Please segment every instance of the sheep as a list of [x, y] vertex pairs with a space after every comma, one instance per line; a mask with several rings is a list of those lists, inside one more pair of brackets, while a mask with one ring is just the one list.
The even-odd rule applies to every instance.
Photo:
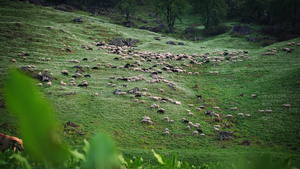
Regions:
[[194, 105], [192, 104], [188, 104], [189, 107], [194, 107]]
[[216, 118], [220, 118], [219, 114], [215, 113], [213, 114]]
[[201, 133], [200, 136], [205, 137], [205, 134], [203, 133]]
[[51, 61], [51, 58], [47, 58], [46, 61]]
[[141, 103], [145, 104], [145, 100], [141, 100], [141, 101], [138, 102]]
[[192, 127], [188, 126], [186, 127], [189, 132], [191, 129], [191, 128]]
[[192, 72], [188, 72], [188, 75], [192, 75], [193, 73]]
[[196, 111], [201, 111], [201, 108], [196, 108]]
[[251, 98], [257, 98], [257, 94], [250, 95], [253, 97]]
[[48, 86], [52, 86], [52, 82], [50, 81], [45, 84]]
[[257, 110], [262, 113], [266, 111], [264, 110]]
[[236, 111], [237, 109], [237, 107], [233, 107], [232, 109], [231, 107], [231, 110]]
[[157, 114], [158, 113], [164, 114], [165, 113], [165, 109], [164, 108], [160, 108], [157, 110]]
[[164, 93], [164, 90], [163, 89], [159, 89], [160, 92]]
[[142, 88], [142, 91], [148, 91], [148, 89], [146, 88]]
[[37, 86], [41, 87], [42, 85], [42, 83], [38, 83]]
[[245, 117], [251, 118], [251, 115], [249, 114], [245, 114]]
[[221, 128], [221, 126], [219, 125], [214, 125], [215, 128]]
[[133, 102], [139, 102], [139, 99], [134, 99]]
[[95, 92], [94, 96], [98, 96], [100, 94], [96, 93]]
[[23, 60], [27, 60], [28, 58], [24, 56], [23, 59]]
[[192, 122], [188, 122], [188, 125], [193, 126], [193, 123]]
[[45, 58], [41, 58], [40, 61], [45, 61]]
[[165, 121], [169, 121], [169, 117], [164, 117], [163, 120]]
[[283, 104], [283, 106], [287, 108], [291, 108], [291, 105], [289, 104]]
[[178, 101], [174, 101], [174, 104], [179, 105], [181, 105], [181, 102]]
[[216, 118], [215, 118], [211, 121], [216, 122], [222, 122], [222, 119]]
[[227, 117], [225, 118], [229, 118], [233, 119], [233, 115], [229, 114], [225, 116]]
[[199, 72], [195, 72], [194, 75], [199, 75]]
[[214, 131], [217, 132], [221, 131], [219, 129], [219, 128], [214, 127]]
[[169, 120], [170, 125], [171, 124], [174, 124], [175, 121], [173, 120]]
[[272, 110], [265, 110], [266, 113], [272, 113]]
[[192, 117], [194, 117], [194, 114], [190, 112], [189, 115]]
[[194, 136], [195, 135], [196, 136], [200, 133], [198, 131], [195, 131], [191, 134]]
[[238, 113], [237, 116], [243, 117], [245, 115], [242, 113]]
[[163, 133], [167, 136], [170, 134], [169, 131], [164, 131]]
[[219, 107], [212, 107], [215, 109], [219, 110]]

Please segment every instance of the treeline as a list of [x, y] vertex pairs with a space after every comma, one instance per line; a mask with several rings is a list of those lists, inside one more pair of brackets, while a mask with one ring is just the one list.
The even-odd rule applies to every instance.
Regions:
[[[250, 23], [264, 25], [273, 26], [265, 29], [265, 33], [271, 34], [275, 36], [282, 34], [283, 30], [289, 29], [294, 32], [294, 34], [300, 34], [299, 30], [300, 16], [300, 0], [200, 0], [133, 0], [44, 0], [43, 3], [49, 3], [53, 5], [64, 4], [71, 5], [81, 10], [90, 11], [96, 9], [114, 9], [125, 15], [128, 22], [131, 15], [133, 16], [136, 11], [138, 6], [143, 6], [154, 10], [158, 14], [163, 17], [168, 28], [168, 32], [173, 32], [174, 30], [175, 21], [180, 20], [183, 15], [187, 12], [191, 13], [202, 22], [206, 30], [211, 30], [218, 29], [224, 21], [230, 20], [250, 24]], [[34, 1], [42, 1], [40, 0], [31, 0]]]

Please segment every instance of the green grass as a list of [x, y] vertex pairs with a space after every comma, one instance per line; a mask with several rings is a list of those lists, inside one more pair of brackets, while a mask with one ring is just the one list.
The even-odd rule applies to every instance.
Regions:
[[[237, 159], [241, 156], [252, 156], [266, 152], [274, 154], [275, 158], [283, 158], [288, 154], [292, 154], [292, 164], [300, 168], [299, 153], [285, 146], [290, 144], [294, 147], [299, 147], [299, 126], [297, 122], [299, 118], [300, 88], [299, 46], [292, 46], [296, 49], [291, 53], [282, 52], [280, 48], [287, 47], [286, 42], [277, 43], [264, 48], [247, 41], [243, 38], [232, 38], [228, 33], [207, 39], [197, 43], [180, 40], [170, 37], [161, 37], [161, 41], [155, 41], [153, 37], [162, 35], [139, 29], [128, 28], [113, 24], [103, 18], [94, 18], [83, 12], [68, 13], [55, 10], [49, 7], [42, 7], [20, 2], [0, 1], [0, 41], [0, 58], [0, 99], [3, 101], [2, 90], [8, 69], [28, 65], [36, 65], [36, 69], [42, 71], [47, 68], [57, 80], [53, 80], [53, 87], [47, 87], [44, 83], [40, 90], [51, 103], [56, 113], [56, 117], [60, 122], [61, 137], [68, 142], [75, 148], [81, 147], [84, 138], [89, 139], [99, 131], [109, 135], [113, 138], [123, 154], [127, 157], [142, 155], [145, 160], [154, 158], [150, 150], [153, 148], [168, 157], [177, 151], [180, 160], [187, 161], [191, 164], [196, 164]], [[149, 74], [125, 69], [104, 68], [107, 63], [111, 63], [115, 66], [122, 66], [128, 63], [133, 64], [135, 60], [113, 60], [117, 55], [109, 54], [104, 50], [99, 50], [91, 44], [96, 38], [100, 41], [107, 41], [118, 37], [140, 39], [136, 51], [169, 52], [176, 54], [202, 54], [214, 52], [248, 50], [251, 58], [240, 63], [221, 63], [217, 66], [213, 66], [209, 63], [202, 66], [195, 66], [183, 69], [193, 72], [199, 71], [200, 75], [175, 74], [162, 73], [166, 80], [176, 83], [176, 91], [172, 90], [166, 83], [149, 84], [144, 81], [132, 82], [126, 82], [109, 79], [109, 76], [123, 76], [128, 77], [142, 75], [148, 80], [152, 80]], [[186, 104], [192, 104], [196, 106], [205, 105], [208, 110], [215, 106], [220, 107], [219, 114], [234, 114], [236, 123], [229, 129], [221, 129], [235, 132], [236, 137], [232, 140], [226, 141], [219, 141], [219, 137], [213, 130], [213, 124], [210, 118], [204, 116], [204, 111], [196, 112], [194, 108], [189, 108]], [[87, 80], [91, 85], [87, 88], [83, 88], [68, 86], [64, 87], [58, 83], [62, 80], [67, 83], [69, 78], [60, 74], [60, 70], [68, 70], [70, 74], [74, 74], [76, 70], [72, 68], [75, 64], [68, 62], [72, 59], [80, 60], [82, 66], [87, 65], [93, 67], [98, 63], [102, 63], [101, 70], [86, 70], [85, 74], [90, 74], [93, 78], [80, 78], [75, 80], [78, 85], [82, 80]], [[181, 101], [183, 105], [179, 106], [169, 103], [165, 104], [142, 97], [146, 104], [134, 103], [130, 93], [125, 96], [113, 96], [113, 91], [118, 87], [126, 91], [135, 87], [147, 88], [153, 96], [159, 96]], [[17, 118], [6, 109], [0, 108], [0, 125], [8, 122], [8, 129], [0, 128], [0, 132], [21, 137]], [[192, 137], [190, 132], [185, 129], [186, 125], [179, 121], [184, 117], [201, 125], [206, 137]], [[66, 133], [63, 128], [63, 124], [70, 121], [81, 126], [80, 130], [87, 134], [83, 136]], [[156, 110], [148, 109], [154, 102], [167, 110], [165, 115], [156, 114]], [[154, 123], [153, 127], [140, 124], [140, 120], [145, 115], [150, 116]], [[269, 56], [259, 54], [276, 46], [278, 54]], [[165, 44], [170, 40], [177, 42], [183, 41], [185, 46], [174, 46]], [[252, 115], [251, 119], [241, 118], [235, 118], [238, 113], [248, 113]], [[173, 126], [162, 120], [163, 116], [168, 116], [176, 122]], [[23, 51], [29, 53], [28, 60], [24, 60], [17, 54]], [[72, 52], [61, 52], [60, 48], [67, 48], [63, 45], [72, 45]], [[244, 140], [252, 140], [252, 145], [248, 147], [239, 145]], [[259, 113], [259, 109], [273, 109], [273, 114]], [[83, 17], [84, 23], [72, 23], [75, 17]], [[190, 63], [187, 59], [183, 61], [164, 61], [173, 65], [177, 63]], [[81, 48], [81, 44], [92, 45], [93, 51]], [[166, 137], [162, 134], [166, 127], [170, 129], [171, 135]], [[195, 114], [194, 118], [189, 117], [185, 109], [190, 109]], [[142, 62], [142, 67], [147, 68], [155, 64]], [[205, 100], [200, 101], [194, 96], [200, 93]], [[116, 88], [106, 86], [106, 82], [117, 84]], [[290, 110], [281, 106], [286, 103], [291, 104]], [[219, 75], [211, 75], [208, 71], [219, 71]], [[51, 61], [40, 61], [41, 58], [51, 58]], [[234, 112], [229, 109], [238, 106], [238, 111]], [[159, 93], [159, 88], [165, 89], [165, 94]], [[251, 94], [258, 94], [258, 98], [252, 99]], [[76, 95], [63, 95], [70, 92], [76, 92]], [[120, 87], [123, 84], [128, 84], [127, 88]], [[95, 92], [99, 93], [99, 97], [94, 97]], [[299, 44], [300, 39], [293, 39]], [[199, 88], [192, 88], [196, 83]], [[12, 63], [13, 58], [19, 62]], [[222, 149], [222, 144], [228, 148]], [[88, 61], [81, 61], [86, 57]], [[94, 58], [99, 60], [93, 63]], [[15, 24], [20, 23], [20, 28]], [[242, 98], [239, 94], [245, 94]]]

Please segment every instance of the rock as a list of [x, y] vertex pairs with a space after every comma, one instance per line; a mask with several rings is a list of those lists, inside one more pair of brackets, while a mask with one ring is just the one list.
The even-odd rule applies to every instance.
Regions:
[[70, 5], [62, 4], [55, 6], [55, 9], [67, 12], [72, 12], [76, 10], [76, 8]]
[[240, 144], [243, 145], [250, 146], [251, 145], [251, 141], [249, 140], [245, 140]]
[[130, 38], [128, 40], [124, 38], [116, 38], [116, 39], [109, 43], [109, 45], [122, 46], [129, 46], [136, 47], [135, 43], [139, 42], [139, 40]]
[[161, 18], [160, 20], [159, 18], [154, 21], [154, 22], [158, 24], [161, 24]]
[[153, 28], [152, 29], [153, 32], [162, 32], [162, 31], [167, 29], [167, 26], [166, 25], [161, 23], [161, 25], [160, 23], [157, 27]]
[[238, 33], [244, 35], [246, 35], [252, 33], [252, 29], [249, 27], [244, 25], [244, 26], [239, 25], [235, 25], [231, 33], [229, 34]]
[[184, 43], [183, 42], [179, 42], [178, 45], [184, 45]]
[[151, 17], [155, 17], [156, 15], [156, 13], [150, 13], [149, 16]]
[[114, 95], [118, 95], [120, 92], [124, 92], [120, 89], [116, 89], [113, 93]]
[[75, 18], [74, 17], [73, 22], [83, 22], [81, 18]]
[[144, 25], [142, 26], [138, 29], [149, 30], [152, 28], [150, 27], [148, 27]]
[[201, 40], [201, 37], [194, 37], [194, 41], [198, 41]]
[[176, 45], [176, 43], [172, 41], [168, 41], [169, 42], [165, 42], [167, 43], [165, 44]]
[[248, 36], [247, 39], [248, 40], [252, 42], [257, 43], [258, 42], [257, 39], [251, 36]]
[[137, 25], [133, 22], [131, 21], [130, 21], [126, 22], [123, 22], [122, 24], [127, 27], [132, 27]]
[[160, 40], [159, 37], [154, 37], [155, 40]]
[[220, 141], [224, 140], [231, 139], [234, 137], [233, 134], [233, 132], [220, 131], [219, 133], [220, 139]]
[[133, 89], [133, 93], [137, 93], [135, 92], [140, 91], [138, 87], [136, 87]]

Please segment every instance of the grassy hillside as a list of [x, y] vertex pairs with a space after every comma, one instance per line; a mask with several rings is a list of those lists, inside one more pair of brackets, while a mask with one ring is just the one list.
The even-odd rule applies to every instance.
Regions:
[[[128, 157], [141, 155], [147, 160], [153, 158], [149, 150], [154, 149], [168, 157], [177, 151], [180, 160], [188, 161], [192, 164], [201, 164], [205, 162], [228, 161], [237, 159], [241, 156], [245, 156], [252, 160], [264, 152], [270, 152], [277, 158], [284, 158], [288, 153], [292, 155], [293, 165], [300, 167], [299, 154], [290, 148], [300, 146], [299, 124], [300, 82], [299, 76], [300, 70], [300, 48], [295, 44], [289, 47], [285, 41], [263, 48], [241, 38], [234, 38], [227, 34], [220, 35], [197, 43], [179, 40], [168, 37], [163, 37], [159, 34], [143, 30], [128, 28], [113, 24], [105, 20], [75, 13], [68, 13], [55, 10], [50, 7], [42, 7], [20, 2], [1, 1], [0, 2], [0, 55], [1, 59], [0, 74], [0, 97], [1, 101], [0, 116], [0, 125], [7, 123], [7, 127], [1, 126], [0, 132], [21, 137], [19, 132], [17, 119], [5, 109], [2, 89], [9, 69], [29, 65], [36, 65], [35, 72], [42, 72], [47, 68], [53, 75], [52, 86], [48, 87], [44, 81], [40, 90], [44, 95], [51, 102], [60, 122], [61, 136], [75, 148], [81, 147], [84, 138], [89, 139], [98, 132], [106, 133], [114, 139], [123, 154]], [[124, 69], [119, 69], [105, 66], [109, 63], [116, 67], [123, 66], [128, 63], [133, 64], [141, 58], [137, 57], [132, 60], [114, 60], [115, 57], [121, 58], [122, 56], [110, 53], [105, 50], [100, 50], [91, 42], [99, 42], [112, 40], [117, 37], [139, 39], [140, 41], [132, 50], [139, 52], [165, 53], [195, 55], [198, 62], [205, 59], [199, 55], [210, 53], [211, 57], [218, 56], [218, 52], [248, 51], [251, 61], [240, 56], [235, 64], [231, 58], [228, 64], [224, 61], [213, 67], [211, 62], [201, 65], [192, 65], [188, 59], [181, 61], [152, 59], [151, 63], [142, 62], [140, 68], [149, 68], [158, 63], [166, 62], [174, 66], [186, 63], [189, 67], [181, 66], [188, 72], [199, 72], [199, 75], [189, 75], [185, 73], [169, 73], [162, 71], [165, 79], [176, 84], [174, 90], [165, 83], [150, 84], [145, 81], [153, 79], [149, 73]], [[214, 131], [214, 124], [209, 116], [204, 115], [205, 110], [213, 110], [221, 116], [223, 123], [227, 121], [225, 115], [232, 114], [234, 118], [229, 128], [223, 127], [221, 131], [234, 131], [234, 139], [230, 140], [220, 141], [218, 133]], [[145, 100], [145, 104], [133, 102], [135, 96], [127, 92], [135, 87], [146, 88], [150, 94], [179, 101], [181, 105], [156, 101], [144, 96], [139, 100]], [[61, 86], [60, 81], [68, 82], [71, 77], [76, 71], [75, 65], [89, 65], [90, 69], [83, 67], [84, 74], [89, 74], [92, 78], [82, 77], [74, 79], [78, 86], [84, 79], [89, 83], [89, 87]], [[205, 137], [191, 135], [195, 128], [190, 131], [186, 130], [187, 124], [180, 122], [183, 117], [195, 123], [200, 123]], [[68, 120], [80, 126], [80, 131], [87, 135], [79, 135], [74, 132], [68, 132], [63, 126]], [[129, 77], [142, 75], [147, 80], [128, 82], [109, 78], [110, 76], [121, 77]], [[156, 113], [157, 109], [149, 109], [154, 102], [167, 111], [164, 115]], [[154, 125], [145, 125], [141, 123], [141, 118], [146, 115], [150, 117]], [[277, 49], [277, 55], [260, 55], [273, 47]], [[114, 89], [121, 89], [128, 94], [123, 96], [113, 94]], [[184, 46], [165, 44], [171, 40], [177, 42], [185, 42]], [[162, 120], [165, 115], [176, 122], [173, 125]], [[288, 53], [280, 49], [284, 47], [294, 48], [294, 52]], [[251, 118], [237, 117], [237, 113], [251, 114]], [[252, 145], [248, 146], [239, 145], [245, 140], [251, 140]], [[73, 23], [75, 16], [83, 19], [84, 23]], [[83, 44], [92, 46], [93, 50], [87, 50], [80, 46]], [[28, 53], [27, 60], [17, 54], [23, 52]], [[271, 109], [273, 113], [262, 113], [257, 110]], [[205, 105], [205, 109], [199, 112], [194, 107]], [[170, 137], [163, 134], [165, 128], [170, 129]], [[61, 74], [62, 69], [70, 72], [68, 77]], [[186, 109], [190, 109], [194, 113], [194, 117], [190, 117]], [[63, 51], [67, 46], [71, 46], [71, 52]], [[99, 70], [91, 69], [100, 62]], [[80, 61], [80, 63], [69, 63], [71, 59]], [[51, 58], [51, 61], [41, 61], [42, 58]], [[291, 108], [282, 107], [283, 104], [290, 104]], [[107, 83], [114, 83], [116, 87], [107, 86]], [[195, 95], [202, 95], [203, 100], [199, 100]], [[220, 74], [211, 74], [210, 71], [218, 71]], [[251, 94], [257, 94], [258, 98], [252, 98]], [[238, 111], [232, 111], [231, 107], [237, 107]], [[156, 36], [160, 37], [160, 41], [153, 40]], [[158, 65], [156, 69], [162, 69], [163, 65]], [[300, 44], [300, 38], [293, 40]], [[18, 63], [13, 63], [11, 59], [15, 59]], [[164, 89], [164, 93], [160, 93], [159, 89]], [[88, 61], [81, 61], [86, 57]], [[195, 104], [189, 108], [188, 104]], [[217, 105], [219, 110], [213, 109]], [[36, 83], [41, 83], [36, 78]], [[127, 87], [121, 86], [127, 83]], [[93, 96], [97, 92], [99, 96]]]

